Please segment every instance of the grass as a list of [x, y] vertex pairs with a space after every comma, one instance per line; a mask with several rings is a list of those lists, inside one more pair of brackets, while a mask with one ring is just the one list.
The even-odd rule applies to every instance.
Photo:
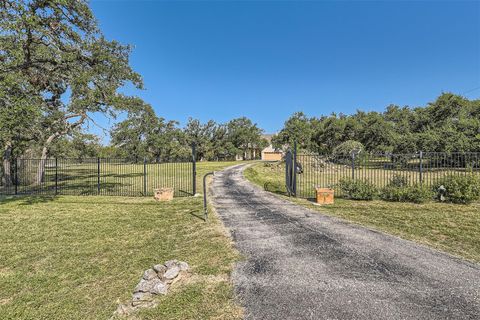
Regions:
[[[207, 224], [202, 219], [202, 199], [198, 197], [175, 198], [172, 202], [157, 203], [150, 198], [130, 198], [97, 196], [21, 197], [0, 197], [0, 319], [109, 319], [119, 303], [128, 301], [144, 270], [155, 264], [174, 258], [188, 262], [191, 267], [191, 275], [174, 285], [167, 296], [161, 297], [157, 308], [140, 311], [135, 317], [143, 319], [236, 319], [242, 316], [241, 309], [233, 302], [233, 292], [229, 277], [234, 262], [239, 259], [239, 255], [233, 248], [216, 216], [212, 213]], [[219, 169], [227, 164], [207, 163], [199, 168], [199, 175], [205, 171]]]
[[[470, 205], [460, 205], [432, 202], [422, 204], [387, 202], [378, 200], [370, 201], [355, 201], [336, 198], [334, 205], [319, 206], [306, 199], [284, 197], [296, 203], [326, 214], [342, 218], [352, 222], [374, 228], [407, 239], [419, 242], [472, 261], [480, 262], [480, 203], [474, 203]], [[245, 170], [246, 178], [272, 192], [285, 196], [284, 177], [275, 166], [261, 164], [257, 164]]]
[[[17, 189], [18, 194], [28, 194], [34, 192], [38, 194], [49, 195], [55, 194], [55, 188], [60, 195], [109, 195], [136, 196], [153, 195], [154, 188], [167, 187], [174, 187], [175, 196], [185, 196], [192, 195], [193, 191], [192, 171], [193, 167], [191, 162], [175, 163], [149, 163], [144, 167], [143, 163], [131, 163], [116, 159], [101, 160], [99, 168], [96, 159], [89, 159], [82, 163], [75, 159], [59, 160], [56, 164], [54, 159], [50, 159], [46, 164], [44, 181], [41, 185], [34, 184], [39, 160], [23, 160], [19, 166], [18, 180], [20, 184]], [[197, 162], [196, 191], [202, 193], [202, 179], [204, 174], [210, 171], [219, 170], [227, 166], [240, 163], [235, 161], [228, 162]], [[0, 194], [15, 194], [15, 186], [4, 187], [0, 186]], [[57, 176], [57, 185], [55, 182]]]

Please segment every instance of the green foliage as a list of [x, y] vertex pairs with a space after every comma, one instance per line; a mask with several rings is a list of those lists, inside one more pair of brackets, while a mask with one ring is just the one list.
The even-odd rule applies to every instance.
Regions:
[[347, 140], [339, 145], [333, 149], [333, 155], [337, 157], [339, 157], [348, 158], [352, 156], [352, 153], [358, 154], [359, 153], [365, 149], [362, 143], [352, 140]]
[[358, 111], [352, 115], [335, 115], [308, 118], [302, 113], [294, 113], [285, 123], [284, 127], [278, 134], [274, 140], [275, 146], [291, 145], [293, 141], [297, 141], [299, 149], [305, 149], [309, 151], [330, 153], [338, 146], [350, 140], [356, 141], [362, 144], [367, 152], [396, 153], [413, 153], [421, 150], [425, 152], [477, 152], [480, 148], [480, 100], [469, 100], [461, 96], [450, 93], [443, 93], [434, 101], [423, 107], [413, 108], [390, 105], [383, 113]]
[[281, 149], [285, 146], [293, 146], [294, 142], [298, 143], [300, 147], [307, 149], [312, 149], [312, 141], [314, 130], [312, 124], [312, 119], [310, 119], [302, 112], [296, 112], [285, 122], [284, 127], [279, 134], [274, 136], [272, 139], [272, 143], [274, 147]]
[[439, 190], [440, 186], [442, 186], [446, 189], [445, 194], [445, 200], [449, 202], [462, 204], [466, 204], [470, 203], [474, 201], [480, 200], [480, 180], [478, 177], [470, 175], [449, 175], [444, 178], [440, 181], [434, 186], [434, 190]]
[[423, 203], [433, 199], [434, 194], [431, 188], [420, 184], [408, 185], [408, 178], [399, 174], [395, 174], [390, 180], [387, 186], [381, 189], [379, 195], [381, 199], [386, 201], [403, 202]]
[[338, 185], [345, 196], [350, 199], [357, 200], [373, 200], [373, 199], [377, 193], [376, 187], [367, 180], [356, 180], [348, 178], [343, 178], [345, 179], [341, 179]]
[[396, 174], [394, 174], [389, 183], [388, 186], [393, 187], [398, 187], [396, 188], [405, 187], [408, 185], [408, 178], [402, 175]]
[[433, 199], [434, 194], [430, 188], [419, 184], [416, 184], [411, 186], [398, 186], [390, 185], [384, 188], [380, 192], [380, 198], [385, 201], [404, 202], [423, 203]]
[[129, 67], [130, 47], [106, 39], [100, 31], [86, 0], [71, 1], [55, 0], [50, 1], [32, 0], [4, 0], [0, 4], [0, 93], [2, 102], [9, 108], [27, 113], [27, 117], [16, 115], [14, 119], [21, 122], [17, 126], [17, 132], [26, 132], [6, 138], [4, 132], [8, 131], [12, 123], [0, 121], [0, 134], [3, 147], [8, 143], [16, 150], [23, 144], [36, 148], [41, 145], [41, 157], [45, 158], [54, 142], [73, 133], [89, 121], [92, 113], [99, 113], [112, 117], [119, 111], [133, 109], [143, 102], [138, 98], [128, 97], [118, 90], [128, 84], [142, 89], [142, 78]]

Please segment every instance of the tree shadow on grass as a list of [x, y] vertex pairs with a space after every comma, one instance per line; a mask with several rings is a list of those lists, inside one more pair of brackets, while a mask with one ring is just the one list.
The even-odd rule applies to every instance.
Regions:
[[47, 203], [52, 202], [57, 200], [57, 197], [53, 196], [45, 195], [36, 195], [30, 196], [18, 195], [16, 196], [0, 196], [0, 205], [3, 205], [11, 203], [16, 203], [20, 205], [32, 205], [42, 203]]

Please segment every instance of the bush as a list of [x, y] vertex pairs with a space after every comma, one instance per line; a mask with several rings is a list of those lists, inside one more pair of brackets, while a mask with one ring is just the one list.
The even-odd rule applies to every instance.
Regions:
[[425, 186], [418, 184], [411, 186], [399, 186], [389, 185], [381, 190], [380, 194], [380, 198], [383, 200], [389, 201], [404, 202], [423, 203], [433, 199], [434, 194], [431, 189]]
[[355, 200], [372, 200], [377, 193], [376, 187], [367, 181], [361, 180], [345, 179], [341, 179], [338, 185], [347, 198]]
[[480, 179], [472, 175], [451, 175], [444, 178], [440, 181], [434, 186], [434, 190], [439, 190], [440, 186], [443, 186], [445, 189], [444, 197], [446, 201], [456, 203], [466, 204], [470, 203], [474, 201], [480, 200]]
[[407, 177], [401, 175], [395, 174], [391, 179], [388, 185], [380, 191], [380, 198], [385, 201], [406, 202], [423, 203], [427, 201], [432, 200], [434, 195], [431, 189], [427, 187], [420, 184], [414, 184], [413, 186], [409, 186]]
[[394, 174], [389, 183], [388, 186], [393, 187], [406, 187], [408, 184], [408, 178], [398, 174]]
[[354, 140], [347, 140], [339, 145], [333, 149], [333, 155], [337, 157], [351, 158], [351, 156], [352, 152], [360, 153], [361, 152], [365, 149], [362, 143], [359, 142]]

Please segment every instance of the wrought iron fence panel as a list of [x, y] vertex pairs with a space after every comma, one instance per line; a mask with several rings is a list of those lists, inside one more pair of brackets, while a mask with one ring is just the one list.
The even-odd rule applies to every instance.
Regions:
[[196, 192], [195, 177], [195, 156], [190, 159], [158, 162], [154, 160], [133, 161], [121, 158], [90, 158], [76, 159], [70, 158], [60, 159], [15, 159], [11, 161], [9, 173], [1, 165], [0, 178], [0, 195], [94, 195], [117, 196], [151, 196], [156, 188], [169, 187], [174, 189], [174, 195], [178, 197], [192, 195]]
[[361, 152], [357, 154], [343, 155], [305, 153], [292, 154], [291, 159], [296, 157], [297, 165], [301, 168], [301, 172], [296, 171], [296, 178], [285, 182], [296, 181], [296, 185], [289, 188], [295, 188], [297, 197], [311, 198], [315, 197], [315, 187], [333, 187], [337, 196], [343, 196], [338, 185], [342, 179], [351, 179], [368, 181], [380, 189], [388, 185], [394, 176], [403, 177], [409, 185], [418, 184], [433, 186], [447, 175], [480, 175], [480, 152], [470, 152], [466, 153], [456, 152], [447, 153], [429, 152], [406, 153], [402, 154]]

